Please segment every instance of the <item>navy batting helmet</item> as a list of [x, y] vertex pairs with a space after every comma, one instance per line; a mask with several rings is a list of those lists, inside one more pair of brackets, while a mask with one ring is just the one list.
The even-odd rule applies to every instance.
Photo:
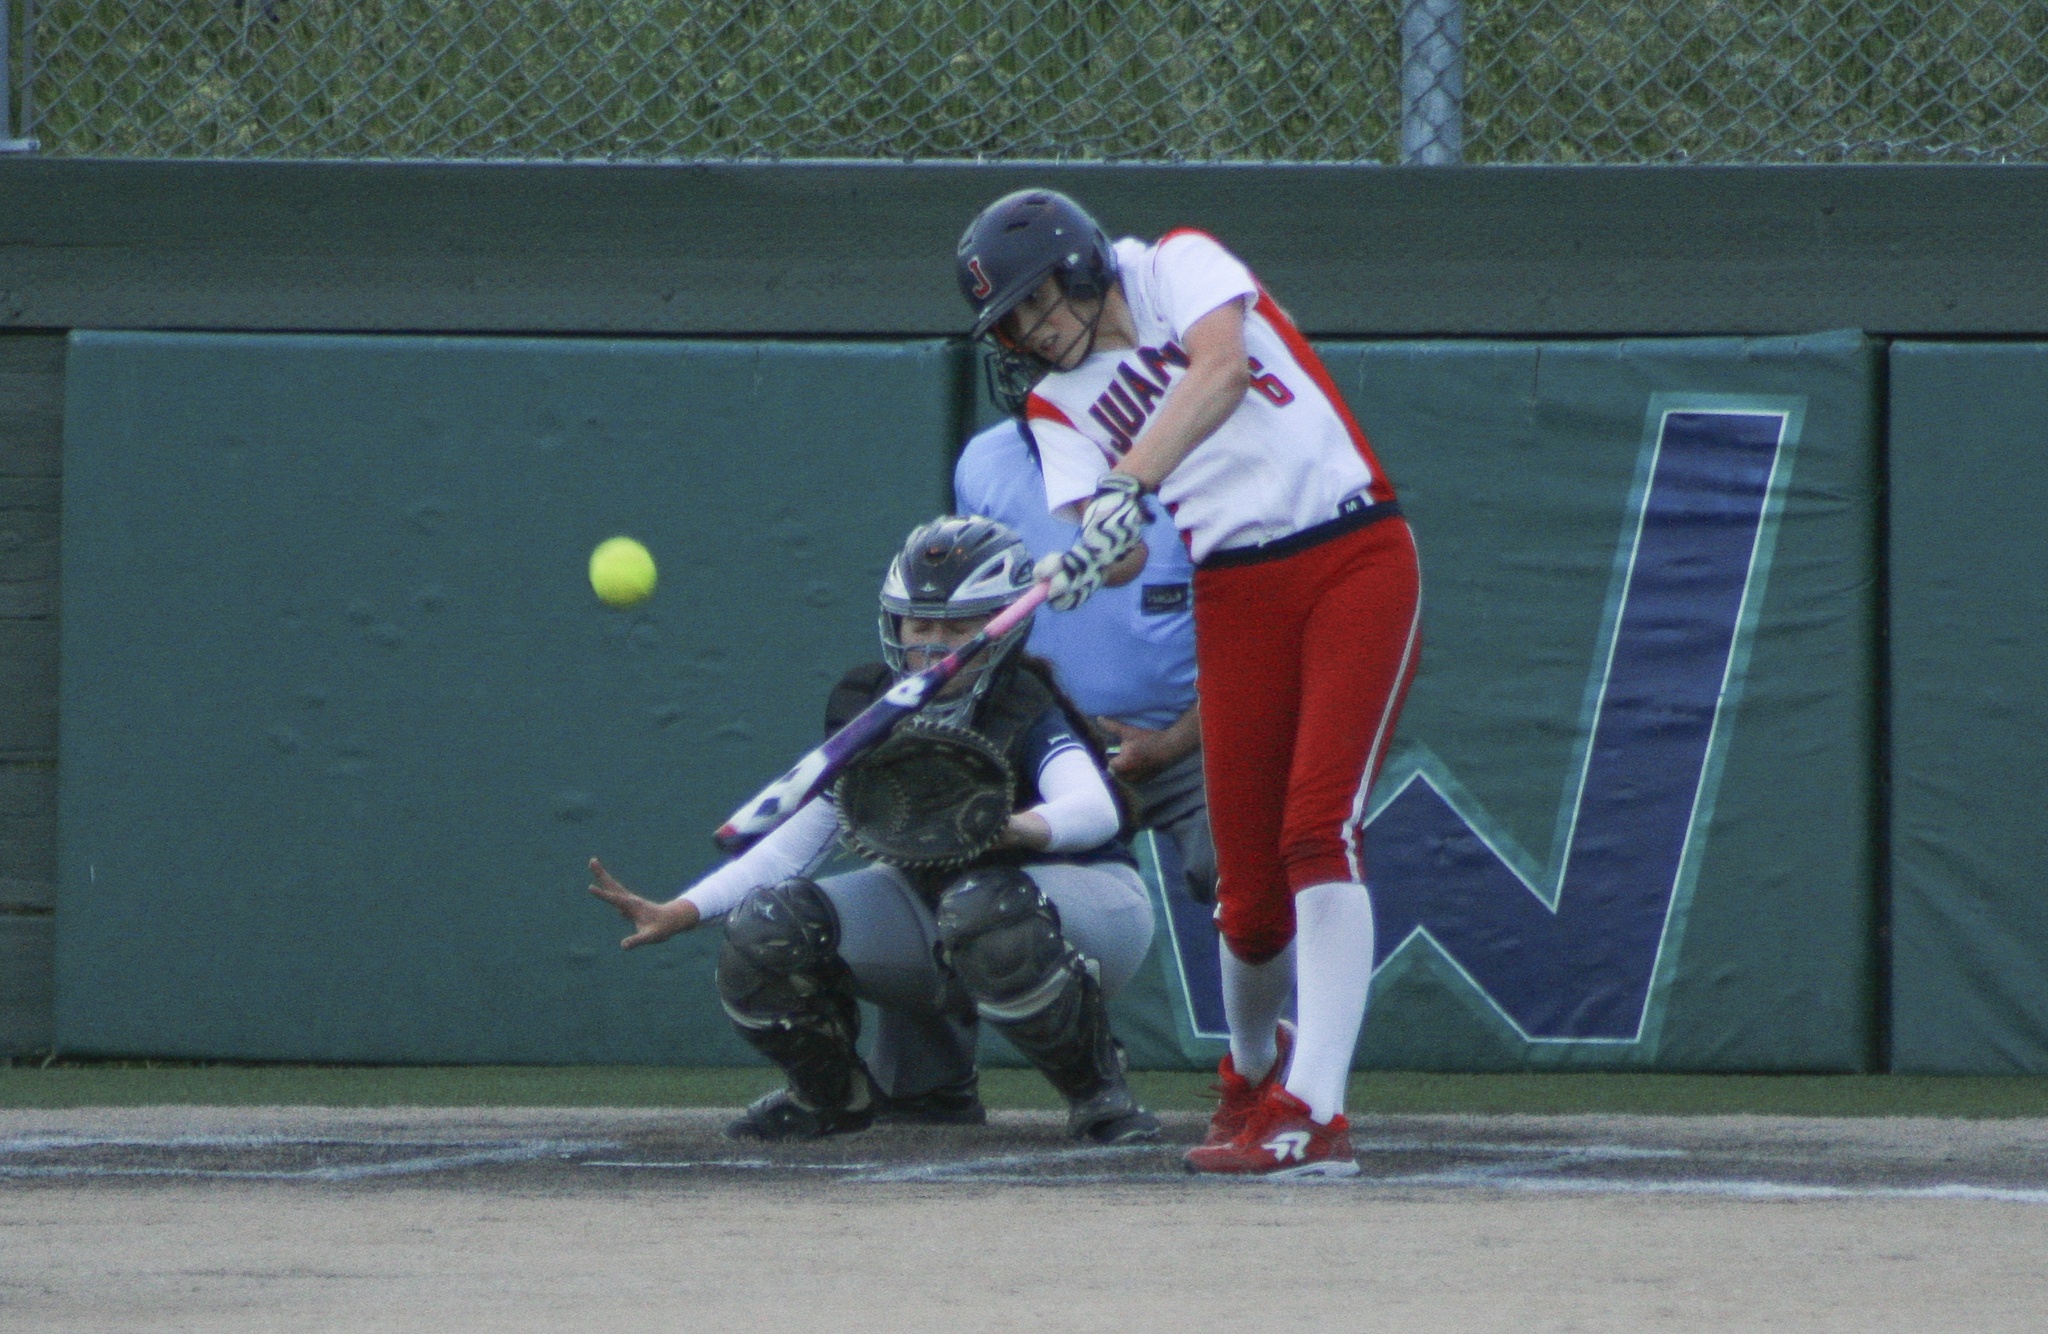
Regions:
[[1008, 194], [986, 207], [967, 228], [956, 249], [957, 274], [963, 293], [977, 314], [970, 337], [981, 338], [1050, 276], [1058, 276], [1065, 293], [1083, 299], [1101, 298], [1117, 276], [1117, 263], [1109, 238], [1089, 213], [1071, 198], [1049, 189], [1028, 189]]

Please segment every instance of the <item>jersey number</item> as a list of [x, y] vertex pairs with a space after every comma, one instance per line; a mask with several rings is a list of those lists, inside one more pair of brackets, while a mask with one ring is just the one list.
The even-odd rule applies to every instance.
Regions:
[[1261, 362], [1256, 358], [1249, 358], [1248, 363], [1252, 376], [1250, 384], [1252, 390], [1258, 393], [1278, 407], [1293, 402], [1295, 395], [1276, 375], [1265, 373]]

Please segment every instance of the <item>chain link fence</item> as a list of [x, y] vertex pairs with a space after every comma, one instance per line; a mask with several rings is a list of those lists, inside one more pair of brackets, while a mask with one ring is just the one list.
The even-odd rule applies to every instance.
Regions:
[[900, 0], [13, 0], [16, 132], [63, 156], [709, 160], [820, 158], [1022, 160], [1557, 163], [2048, 160], [2048, 4], [2036, 0]]

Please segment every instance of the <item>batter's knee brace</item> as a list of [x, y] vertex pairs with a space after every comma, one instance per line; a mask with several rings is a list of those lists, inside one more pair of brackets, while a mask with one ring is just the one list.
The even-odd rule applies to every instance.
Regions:
[[937, 905], [936, 922], [942, 958], [971, 996], [982, 1016], [998, 1023], [1013, 1022], [1033, 1014], [1056, 996], [1079, 965], [1079, 958], [1064, 939], [1057, 909], [1020, 868], [996, 865], [971, 871], [946, 888]]
[[793, 878], [752, 892], [728, 918], [715, 981], [725, 1010], [742, 1029], [766, 1027], [811, 1013], [843, 989], [850, 999], [851, 986], [846, 967], [838, 955], [839, 926], [835, 910], [815, 881]]

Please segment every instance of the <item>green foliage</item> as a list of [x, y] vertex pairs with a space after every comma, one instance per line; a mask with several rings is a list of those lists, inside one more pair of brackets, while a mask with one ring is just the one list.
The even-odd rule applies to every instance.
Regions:
[[2042, 47], [2048, 9], [2019, 0], [1806, 0], [1790, 5], [1753, 0], [1488, 0], [1478, 6], [1470, 50], [1475, 76], [1467, 105], [1475, 160], [1510, 162], [2036, 160], [2048, 149], [2048, 61]]
[[[1399, 152], [1399, 0], [1196, 0], [1170, 5], [1122, 0], [42, 0], [27, 6], [25, 117], [47, 152], [70, 155], [582, 159], [880, 158], [1388, 162]], [[1481, 162], [1575, 162], [2033, 159], [2048, 141], [2047, 5], [2010, 0], [1470, 0], [1466, 159]]]
[[1373, 157], [1384, 146], [1390, 110], [1363, 71], [1393, 61], [1391, 16], [1375, 7], [1340, 5], [1341, 23], [1274, 5], [944, 2], [940, 0], [267, 0], [52, 0], [36, 7], [31, 74], [34, 126], [49, 152], [103, 155], [600, 158], [906, 157], [1203, 158]]

